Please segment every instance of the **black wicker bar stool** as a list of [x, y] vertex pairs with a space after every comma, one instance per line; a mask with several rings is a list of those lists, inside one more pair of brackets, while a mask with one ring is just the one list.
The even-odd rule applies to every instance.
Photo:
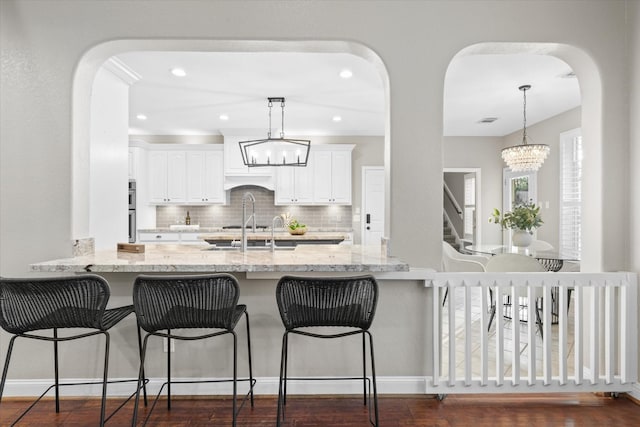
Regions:
[[[319, 278], [284, 276], [279, 281], [276, 291], [276, 297], [279, 310], [285, 329], [283, 336], [281, 359], [277, 416], [277, 425], [280, 426], [285, 414], [287, 387], [287, 380], [296, 379], [305, 379], [310, 380], [315, 378], [289, 378], [287, 370], [289, 347], [289, 333], [318, 338], [340, 338], [362, 333], [362, 351], [363, 373], [362, 377], [321, 378], [333, 380], [350, 380], [363, 379], [364, 404], [367, 405], [367, 385], [369, 385], [369, 401], [373, 384], [373, 421], [371, 404], [369, 404], [369, 423], [378, 427], [378, 405], [373, 343], [373, 339], [369, 329], [373, 320], [378, 300], [378, 284], [372, 276]], [[320, 334], [316, 329], [309, 330], [310, 327], [347, 327], [348, 332]], [[369, 350], [371, 362], [371, 379], [367, 378], [366, 355], [366, 335], [369, 339]]]
[[[130, 380], [108, 381], [108, 369], [110, 338], [108, 330], [133, 312], [133, 305], [109, 309], [105, 309], [110, 297], [110, 289], [106, 280], [96, 275], [87, 274], [68, 277], [22, 279], [0, 278], [0, 326], [12, 335], [9, 343], [0, 385], [0, 400], [3, 394], [14, 343], [20, 337], [53, 342], [54, 370], [54, 383], [48, 388], [16, 419], [12, 425], [20, 421], [53, 387], [55, 391], [55, 409], [57, 414], [60, 410], [59, 391], [60, 386], [102, 384], [102, 396], [99, 426], [101, 426], [136, 393], [131, 394], [109, 417], [105, 419], [105, 411], [107, 384], [111, 382], [125, 382]], [[105, 336], [105, 344], [103, 378], [101, 382], [59, 382], [59, 364], [58, 343], [101, 334]], [[67, 330], [81, 328], [77, 333], [59, 333], [61, 329]], [[52, 336], [45, 335], [45, 330], [52, 330]], [[138, 344], [140, 350], [140, 333], [138, 328]], [[146, 381], [142, 381], [143, 388]]]
[[[171, 383], [204, 383], [233, 382], [232, 426], [236, 426], [237, 415], [249, 396], [253, 407], [253, 387], [255, 383], [252, 373], [249, 316], [245, 305], [238, 305], [239, 287], [237, 280], [230, 274], [209, 274], [205, 275], [178, 276], [170, 275], [141, 275], [136, 278], [133, 291], [133, 302], [140, 327], [147, 332], [143, 340], [140, 367], [140, 381], [143, 380], [144, 369], [148, 340], [152, 336], [181, 340], [199, 340], [229, 334], [233, 336], [233, 378], [214, 380], [171, 381], [171, 352], [167, 351], [167, 380], [161, 387], [144, 422], [146, 424], [165, 386], [167, 386], [167, 408], [171, 410]], [[243, 314], [246, 320], [249, 379], [238, 379], [237, 364], [237, 336], [234, 330]], [[249, 390], [238, 409], [237, 398], [237, 385], [239, 381], [249, 381]], [[132, 426], [136, 426], [138, 408], [139, 390], [135, 402]], [[205, 331], [189, 332], [194, 329], [205, 329]], [[174, 330], [181, 330], [178, 334]]]

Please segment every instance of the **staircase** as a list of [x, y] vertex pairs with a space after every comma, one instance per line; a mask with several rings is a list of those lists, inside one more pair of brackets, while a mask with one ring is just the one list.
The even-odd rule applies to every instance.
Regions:
[[443, 216], [443, 240], [448, 243], [452, 245], [455, 249], [459, 250], [459, 243], [458, 239], [453, 230], [453, 228], [445, 214]]

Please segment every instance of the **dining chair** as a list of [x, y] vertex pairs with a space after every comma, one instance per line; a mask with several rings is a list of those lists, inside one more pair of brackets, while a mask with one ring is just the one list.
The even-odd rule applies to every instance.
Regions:
[[530, 245], [529, 244], [529, 248], [534, 250], [537, 251], [552, 251], [554, 250], [554, 246], [547, 242], [542, 240], [534, 239]]
[[[295, 334], [313, 338], [332, 339], [362, 334], [362, 353], [363, 371], [361, 377], [316, 378], [313, 379], [347, 380], [362, 379], [364, 405], [367, 405], [367, 384], [369, 380], [373, 387], [374, 420], [371, 420], [371, 405], [369, 405], [369, 422], [377, 427], [379, 418], [373, 342], [373, 338], [369, 330], [375, 314], [378, 298], [378, 284], [372, 275], [353, 277], [304, 277], [284, 276], [279, 280], [276, 290], [276, 300], [285, 331], [283, 335], [282, 345], [277, 414], [277, 426], [280, 426], [285, 414], [287, 381], [293, 379], [288, 376], [289, 344], [289, 334]], [[309, 327], [330, 327], [347, 328], [344, 332], [334, 333], [333, 329], [328, 333], [322, 333]], [[366, 337], [368, 337], [371, 368], [371, 379], [367, 378], [366, 359]], [[369, 396], [371, 392], [371, 385], [369, 385]]]
[[[106, 309], [110, 296], [110, 289], [106, 280], [100, 276], [89, 274], [66, 277], [17, 279], [0, 278], [0, 327], [11, 334], [0, 385], [0, 401], [4, 391], [13, 348], [17, 338], [25, 338], [53, 342], [54, 382], [16, 419], [12, 425], [19, 421], [53, 388], [55, 392], [55, 412], [60, 413], [60, 387], [65, 386], [101, 384], [102, 388], [99, 425], [103, 426], [108, 419], [124, 405], [119, 406], [109, 417], [105, 418], [110, 342], [109, 330], [134, 311], [133, 305]], [[89, 337], [103, 334], [105, 340], [103, 372], [102, 382], [61, 382], [59, 376], [59, 343]], [[146, 397], [144, 372], [137, 383], [143, 388]], [[138, 328], [138, 346], [140, 350], [140, 333]], [[52, 331], [52, 336], [46, 335], [44, 331]], [[32, 357], [37, 357], [39, 353], [32, 353]], [[88, 365], [94, 361], [87, 360]], [[122, 383], [127, 380], [117, 380]]]
[[[547, 272], [546, 268], [534, 258], [524, 255], [507, 253], [509, 254], [501, 254], [493, 256], [487, 263], [486, 268], [486, 272]], [[534, 290], [534, 300], [536, 317], [536, 321], [541, 337], [542, 335], [542, 324], [540, 300], [543, 297], [541, 288], [537, 287]], [[511, 302], [512, 311], [519, 308], [519, 299], [527, 297], [525, 289], [517, 287], [516, 300]], [[496, 302], [492, 297], [491, 302], [492, 305], [488, 329], [490, 329], [496, 313]], [[512, 294], [505, 294], [509, 299]]]
[[[480, 255], [461, 254], [446, 241], [442, 241], [442, 270], [446, 272], [484, 272], [486, 264], [490, 258]], [[445, 305], [449, 292], [449, 288], [447, 287], [443, 298], [442, 305]]]
[[[186, 341], [200, 340], [225, 335], [231, 335], [233, 339], [233, 379], [171, 381], [171, 351], [167, 351], [167, 381], [162, 385], [143, 424], [147, 423], [165, 386], [167, 387], [167, 408], [171, 410], [171, 383], [216, 383], [233, 382], [232, 417], [232, 426], [236, 426], [238, 413], [248, 397], [245, 396], [239, 409], [237, 403], [237, 385], [239, 381], [248, 381], [251, 406], [254, 406], [253, 388], [255, 384], [252, 371], [249, 316], [246, 305], [238, 303], [240, 291], [238, 282], [234, 276], [224, 273], [197, 275], [139, 275], [135, 280], [133, 288], [133, 302], [139, 325], [146, 333], [143, 340], [140, 361], [139, 381], [143, 380], [148, 341], [151, 336]], [[237, 338], [235, 327], [244, 314], [246, 325], [249, 379], [238, 379], [237, 358]], [[135, 399], [132, 427], [136, 425], [138, 412], [139, 390]]]

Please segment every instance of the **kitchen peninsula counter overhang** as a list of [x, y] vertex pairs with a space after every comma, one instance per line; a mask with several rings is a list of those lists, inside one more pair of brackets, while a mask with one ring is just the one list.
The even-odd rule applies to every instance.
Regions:
[[96, 251], [94, 254], [54, 260], [31, 264], [29, 269], [33, 272], [64, 273], [154, 273], [271, 272], [293, 273], [300, 272], [343, 272], [348, 273], [409, 272], [409, 265], [395, 257], [387, 255], [382, 246], [342, 245], [301, 245], [292, 250], [273, 250], [266, 249], [242, 251], [238, 250], [218, 251], [208, 250], [201, 245], [187, 245], [147, 244], [144, 253], [139, 254], [119, 252], [115, 250]]

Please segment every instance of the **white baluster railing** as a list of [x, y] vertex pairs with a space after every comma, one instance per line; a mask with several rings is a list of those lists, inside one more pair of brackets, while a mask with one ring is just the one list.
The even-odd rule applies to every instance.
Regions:
[[[628, 392], [637, 380], [637, 275], [632, 273], [468, 273], [427, 272], [425, 284], [433, 290], [432, 320], [434, 340], [432, 358], [431, 375], [427, 380], [427, 392], [435, 394], [509, 392], [521, 393], [595, 391]], [[542, 336], [537, 326], [535, 305], [532, 300], [540, 301], [542, 312]], [[495, 303], [495, 317], [488, 332], [491, 302]], [[445, 289], [449, 289], [447, 303], [442, 306]], [[491, 374], [491, 358], [495, 358], [495, 372]], [[457, 360], [456, 349], [463, 355], [464, 360]], [[494, 297], [489, 300], [489, 289]], [[504, 317], [510, 312], [510, 319]]]

